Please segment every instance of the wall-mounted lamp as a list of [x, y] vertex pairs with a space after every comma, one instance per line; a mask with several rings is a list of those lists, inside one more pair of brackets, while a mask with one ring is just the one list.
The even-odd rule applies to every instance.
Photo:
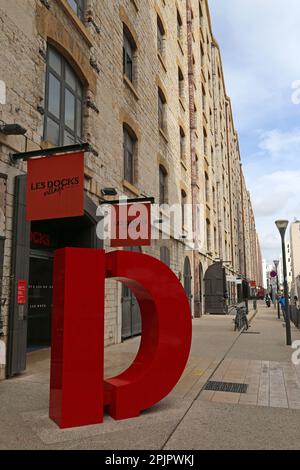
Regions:
[[114, 188], [103, 188], [101, 191], [102, 195], [107, 196], [116, 196], [118, 194], [116, 189]]
[[27, 130], [27, 129], [18, 124], [0, 124], [0, 132], [6, 135], [22, 135], [26, 134]]

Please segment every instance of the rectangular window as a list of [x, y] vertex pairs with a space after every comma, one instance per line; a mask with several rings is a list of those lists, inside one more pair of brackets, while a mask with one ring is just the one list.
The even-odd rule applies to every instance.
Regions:
[[124, 161], [124, 179], [128, 181], [129, 183], [134, 184], [134, 157], [136, 144], [136, 140], [132, 137], [126, 129], [124, 129], [123, 134], [123, 139]]

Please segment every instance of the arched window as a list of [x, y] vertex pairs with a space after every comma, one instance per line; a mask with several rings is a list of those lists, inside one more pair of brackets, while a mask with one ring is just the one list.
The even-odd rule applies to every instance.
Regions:
[[159, 202], [161, 205], [167, 203], [167, 173], [165, 169], [161, 164], [159, 167]]
[[54, 145], [60, 146], [63, 145], [71, 145], [80, 141], [82, 134], [82, 114], [83, 92], [83, 87], [78, 77], [66, 59], [55, 49], [49, 45], [47, 53], [46, 84], [45, 95], [45, 110], [44, 133], [44, 139]]
[[134, 184], [135, 182], [135, 160], [137, 152], [137, 138], [133, 130], [125, 123], [123, 126], [123, 143], [124, 165], [124, 179], [128, 181], [129, 183]]
[[184, 98], [184, 77], [182, 71], [180, 67], [178, 67], [178, 78], [179, 94], [179, 98], [183, 100]]
[[166, 99], [164, 94], [161, 89], [161, 88], [158, 87], [158, 121], [159, 129], [165, 131], [166, 123]]
[[164, 57], [165, 47], [164, 48], [165, 36], [165, 30], [161, 19], [159, 15], [157, 15], [157, 49], [159, 54], [163, 57]]
[[180, 42], [182, 38], [182, 34], [183, 24], [181, 16], [177, 8], [177, 38]]
[[123, 23], [123, 73], [131, 82], [135, 82], [135, 69], [136, 53], [137, 47], [133, 37], [127, 26]]
[[181, 199], [182, 217], [182, 231], [184, 231], [185, 223], [185, 216], [186, 210], [185, 206], [187, 202], [187, 198], [186, 194], [184, 190], [182, 190], [181, 193]]
[[179, 128], [180, 134], [180, 156], [181, 160], [185, 160], [185, 133], [182, 127], [180, 125], [180, 130]]

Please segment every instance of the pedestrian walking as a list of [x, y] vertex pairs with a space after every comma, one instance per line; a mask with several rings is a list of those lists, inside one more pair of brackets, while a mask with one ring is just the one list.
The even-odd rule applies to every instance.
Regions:
[[265, 297], [265, 302], [268, 308], [270, 308], [271, 304], [271, 299], [268, 293], [267, 293]]
[[285, 315], [286, 301], [285, 296], [283, 295], [281, 295], [279, 299], [279, 302], [283, 316], [284, 322], [286, 321]]

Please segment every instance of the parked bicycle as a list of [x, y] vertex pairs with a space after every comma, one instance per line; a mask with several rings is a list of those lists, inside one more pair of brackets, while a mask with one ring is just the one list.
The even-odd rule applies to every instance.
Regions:
[[234, 308], [236, 310], [236, 314], [234, 320], [233, 319], [234, 325], [234, 331], [238, 330], [239, 331], [240, 331], [244, 328], [245, 331], [247, 331], [249, 327], [249, 324], [247, 316], [247, 310], [245, 306], [232, 305], [231, 312]]

